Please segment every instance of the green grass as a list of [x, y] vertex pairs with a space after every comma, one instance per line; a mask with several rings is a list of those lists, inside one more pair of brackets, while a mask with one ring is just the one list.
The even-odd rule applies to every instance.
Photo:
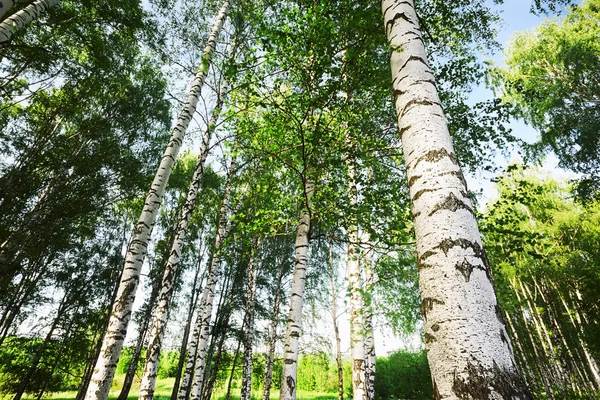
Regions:
[[[167, 400], [170, 398], [172, 389], [174, 382], [174, 378], [168, 378], [164, 379], [158, 379], [156, 385], [154, 398], [158, 400]], [[297, 391], [297, 400], [337, 400], [337, 393], [317, 392]], [[44, 399], [53, 400], [71, 400], [75, 399], [77, 391], [66, 391], [64, 392], [53, 392], [45, 394]], [[123, 383], [124, 375], [117, 375], [114, 379], [111, 392], [109, 394], [108, 400], [116, 400], [120, 392]], [[136, 378], [127, 400], [137, 400], [139, 393], [139, 386], [140, 382]], [[225, 400], [226, 388], [215, 388], [213, 391], [212, 399], [217, 400]], [[240, 392], [240, 388], [232, 388], [230, 400], [239, 400]], [[262, 390], [252, 392], [253, 399], [258, 400], [262, 399]], [[271, 390], [270, 399], [275, 400], [279, 399], [279, 390]], [[29, 400], [33, 400], [34, 397], [25, 396], [24, 399]]]

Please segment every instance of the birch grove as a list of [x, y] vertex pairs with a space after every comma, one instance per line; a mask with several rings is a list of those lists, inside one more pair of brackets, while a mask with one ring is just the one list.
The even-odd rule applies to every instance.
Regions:
[[[438, 399], [585, 400], [600, 397], [600, 252], [600, 198], [594, 178], [599, 110], [594, 91], [600, 71], [600, 0], [583, 0], [576, 6], [565, 5], [569, 0], [535, 1], [528, 17], [522, 4], [491, 6], [487, 0], [427, 0], [246, 2], [171, 0], [94, 2], [73, 0], [0, 0], [0, 397], [39, 399], [58, 396], [80, 400], [126, 399], [134, 394], [145, 400], [168, 396], [173, 400], [252, 399], [252, 390], [264, 400], [275, 394], [282, 400], [296, 400], [328, 394], [339, 399]], [[533, 164], [553, 149], [562, 167], [585, 174], [576, 184], [554, 179]], [[542, 25], [505, 43], [501, 15]], [[493, 176], [497, 198], [484, 185], [469, 192], [463, 170], [484, 180]], [[500, 46], [505, 48], [506, 66], [496, 68], [483, 60], [499, 55]], [[507, 161], [515, 150], [527, 153], [526, 162]], [[529, 124], [525, 131], [513, 122], [522, 119]], [[482, 93], [484, 81], [497, 92]]]
[[480, 398], [531, 399], [531, 395], [520, 378], [494, 292], [489, 263], [484, 250], [462, 172], [458, 164], [435, 85], [435, 78], [430, 69], [413, 1], [383, 0], [382, 7], [386, 34], [392, 50], [391, 56], [392, 82], [410, 192], [420, 274], [419, 282], [422, 301], [421, 309], [425, 325], [425, 338], [435, 395], [439, 398], [460, 398], [466, 396]]
[[96, 364], [85, 400], [105, 400], [108, 394], [122, 347], [138, 285], [140, 272], [147, 250], [148, 244], [165, 189], [179, 151], [184, 135], [195, 112], [201, 90], [205, 80], [218, 37], [228, 12], [230, 4], [229, 0], [225, 0], [210, 33], [202, 58], [202, 62], [193, 82], [184, 107], [179, 116], [145, 201], [142, 213], [134, 231], [126, 257], [124, 268], [116, 298], [112, 308], [112, 312], [108, 328], [105, 334], [101, 355]]
[[[169, 258], [162, 279], [162, 287], [158, 298], [158, 302], [148, 340], [149, 344], [146, 354], [146, 363], [140, 390], [140, 399], [151, 400], [153, 396], [162, 341], [167, 320], [168, 311], [170, 307], [175, 276], [178, 268], [189, 223], [195, 208], [196, 199], [204, 171], [204, 164], [208, 155], [212, 132], [219, 116], [226, 93], [226, 82], [224, 81], [219, 91], [215, 109], [203, 136], [197, 161], [190, 184], [185, 204], [180, 216]], [[236, 53], [234, 48], [232, 54]]]
[[219, 278], [218, 271], [221, 261], [221, 257], [220, 250], [226, 235], [228, 218], [227, 207], [232, 183], [231, 181], [236, 168], [235, 155], [233, 155], [228, 169], [227, 180], [219, 213], [219, 219], [216, 238], [215, 236], [214, 253], [208, 273], [202, 298], [200, 302], [198, 314], [200, 325], [198, 343], [196, 353], [194, 373], [191, 380], [190, 397], [191, 400], [199, 400], [201, 396], [202, 392], [204, 373], [206, 366], [206, 354], [210, 333], [214, 299], [217, 282]]

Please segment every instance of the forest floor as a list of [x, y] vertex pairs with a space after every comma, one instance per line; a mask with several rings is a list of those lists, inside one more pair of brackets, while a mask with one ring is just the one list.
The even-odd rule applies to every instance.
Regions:
[[[159, 400], [169, 400], [174, 382], [174, 378], [157, 379], [154, 399]], [[297, 391], [297, 400], [337, 400], [337, 393], [299, 391]], [[48, 393], [42, 398], [50, 400], [74, 400], [78, 391], [67, 391]], [[108, 400], [116, 400], [119, 394], [122, 383], [123, 377], [117, 375], [113, 383], [113, 389], [109, 395]], [[226, 388], [214, 388], [212, 399], [217, 400], [224, 400], [226, 395]], [[128, 397], [128, 400], [138, 400], [139, 391], [139, 382], [135, 382]], [[230, 400], [239, 400], [240, 392], [240, 388], [232, 388]], [[271, 390], [270, 399], [275, 400], [279, 399], [279, 390]], [[262, 399], [262, 390], [260, 391], [253, 391], [252, 398], [256, 400]], [[24, 396], [23, 400], [33, 400], [35, 397]]]

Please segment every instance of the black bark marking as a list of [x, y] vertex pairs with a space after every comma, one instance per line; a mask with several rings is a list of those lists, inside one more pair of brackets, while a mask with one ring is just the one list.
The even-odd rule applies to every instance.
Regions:
[[405, 116], [406, 113], [414, 106], [437, 106], [441, 107], [441, 104], [439, 103], [424, 99], [412, 99], [405, 105], [399, 117], [400, 119]]
[[[399, 71], [401, 71], [407, 66], [409, 62], [413, 61], [417, 61], [423, 64], [428, 68], [429, 68], [427, 63], [425, 59], [419, 56], [416, 55], [412, 55], [408, 57], [408, 58], [405, 62], [400, 68]], [[410, 76], [410, 73], [409, 75], [406, 76]]]
[[433, 400], [441, 400], [441, 396], [438, 389], [437, 384], [434, 378], [433, 380]]
[[407, 13], [400, 12], [402, 13], [397, 13], [390, 19], [386, 22], [386, 28], [385, 26], [386, 33], [389, 32], [390, 27], [394, 26], [397, 20], [402, 20], [402, 19], [408, 22], [409, 23], [414, 24], [414, 22], [405, 14]]
[[410, 188], [416, 181], [422, 177], [422, 175], [414, 175], [408, 180], [408, 184]]
[[427, 297], [422, 299], [420, 309], [421, 307], [421, 313], [426, 320], [427, 316], [427, 312], [432, 310], [434, 305], [434, 304], [443, 305], [445, 304], [445, 302], [441, 300], [430, 297]]
[[434, 342], [437, 341], [437, 338], [431, 334], [430, 334], [426, 332], [424, 335], [424, 340], [426, 344], [429, 344]]
[[487, 369], [480, 365], [474, 365], [468, 361], [466, 372], [466, 378], [458, 377], [455, 371], [452, 390], [458, 399], [468, 400], [473, 399], [501, 398], [506, 399], [532, 400], [533, 396], [526, 387], [524, 383], [514, 367], [512, 371], [501, 370], [495, 362], [491, 368]]
[[440, 328], [441, 327], [437, 324], [433, 324], [431, 327], [432, 331], [437, 332]]
[[417, 192], [412, 198], [411, 201], [414, 203], [416, 201], [425, 193], [437, 191], [440, 189], [438, 188], [434, 188], [432, 189], [422, 189]]
[[288, 375], [286, 378], [287, 385], [289, 390], [289, 395], [292, 397], [295, 389], [295, 379], [291, 376]]
[[414, 169], [422, 161], [433, 162], [437, 162], [445, 158], [450, 158], [453, 164], [457, 165], [457, 158], [455, 154], [450, 152], [444, 148], [441, 149], [429, 151], [425, 154], [417, 159], [414, 164], [411, 168]]
[[474, 269], [477, 268], [482, 270], [485, 271], [485, 268], [481, 266], [475, 265], [469, 262], [465, 259], [462, 259], [464, 260], [460, 262], [456, 264], [455, 263], [455, 267], [464, 277], [466, 282], [470, 282], [470, 277]]
[[[474, 215], [473, 209], [465, 202], [457, 197], [452, 191], [447, 197], [435, 205], [432, 210], [428, 215], [431, 216], [437, 212], [441, 210], [448, 210], [454, 212], [460, 209], [467, 210], [470, 214]], [[435, 189], [430, 189], [431, 191]]]

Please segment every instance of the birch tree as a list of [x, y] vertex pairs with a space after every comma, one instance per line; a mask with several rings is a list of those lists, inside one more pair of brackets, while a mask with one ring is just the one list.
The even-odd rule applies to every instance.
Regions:
[[199, 320], [201, 323], [199, 331], [199, 338], [196, 353], [195, 370], [191, 381], [190, 396], [190, 400], [200, 400], [202, 392], [204, 373], [206, 366], [206, 353], [209, 340], [214, 298], [218, 277], [218, 271], [222, 256], [221, 250], [226, 234], [228, 217], [227, 208], [232, 183], [231, 181], [235, 172], [236, 165], [235, 160], [235, 154], [232, 154], [230, 164], [228, 170], [227, 180], [220, 209], [218, 226], [215, 241], [211, 265], [207, 275], [206, 283], [200, 304], [198, 314]]
[[[61, 0], [37, 0], [17, 12], [0, 22], [0, 47], [8, 44], [15, 33], [22, 29], [38, 18], [49, 9], [59, 3]], [[2, 12], [3, 8], [0, 8], [0, 13]]]
[[435, 78], [430, 69], [413, 1], [383, 0], [382, 5], [385, 31], [392, 50], [390, 60], [395, 101], [412, 204], [420, 278], [421, 306], [425, 327], [425, 339], [436, 398], [519, 399], [531, 399], [531, 395], [525, 387], [517, 371], [511, 347], [496, 299], [490, 273], [489, 263], [483, 249], [472, 206], [467, 194], [465, 182], [455, 154], [435, 84]]
[[251, 252], [248, 266], [247, 277], [246, 307], [243, 325], [244, 329], [243, 336], [244, 356], [244, 360], [242, 372], [242, 384], [240, 398], [242, 400], [251, 400], [252, 356], [252, 351], [254, 335], [254, 313], [256, 293], [256, 282], [258, 274], [257, 255], [259, 244], [258, 239], [253, 237], [250, 252]]
[[108, 328], [106, 332], [100, 357], [96, 365], [85, 400], [103, 400], [107, 398], [123, 343], [126, 330], [130, 318], [142, 264], [147, 250], [148, 243], [166, 186], [185, 133], [194, 114], [201, 90], [204, 83], [220, 31], [229, 10], [230, 0], [225, 0], [214, 23], [203, 54], [201, 64], [193, 82], [184, 107], [179, 116], [164, 154], [145, 201], [141, 216], [137, 224], [128, 250], [116, 300], [113, 306]]
[[296, 383], [299, 342], [301, 331], [302, 309], [304, 297], [304, 289], [308, 265], [309, 234], [311, 221], [310, 215], [311, 201], [314, 191], [314, 182], [309, 178], [305, 180], [303, 189], [306, 202], [302, 202], [302, 209], [296, 231], [295, 248], [295, 262], [290, 299], [290, 307], [286, 329], [286, 338], [284, 346], [284, 361], [282, 373], [282, 380], [280, 388], [280, 400], [295, 400], [296, 396]]
[[[186, 201], [179, 219], [168, 261], [162, 279], [162, 287], [158, 298], [158, 302], [149, 336], [145, 367], [140, 388], [140, 399], [151, 400], [153, 396], [162, 341], [174, 287], [174, 280], [180, 261], [185, 238], [191, 218], [195, 208], [196, 199], [204, 171], [204, 164], [208, 155], [211, 137], [223, 104], [223, 99], [226, 93], [226, 82], [224, 81], [217, 96], [217, 102], [208, 125], [202, 138], [202, 143], [187, 195]], [[236, 53], [234, 48], [232, 54]]]

